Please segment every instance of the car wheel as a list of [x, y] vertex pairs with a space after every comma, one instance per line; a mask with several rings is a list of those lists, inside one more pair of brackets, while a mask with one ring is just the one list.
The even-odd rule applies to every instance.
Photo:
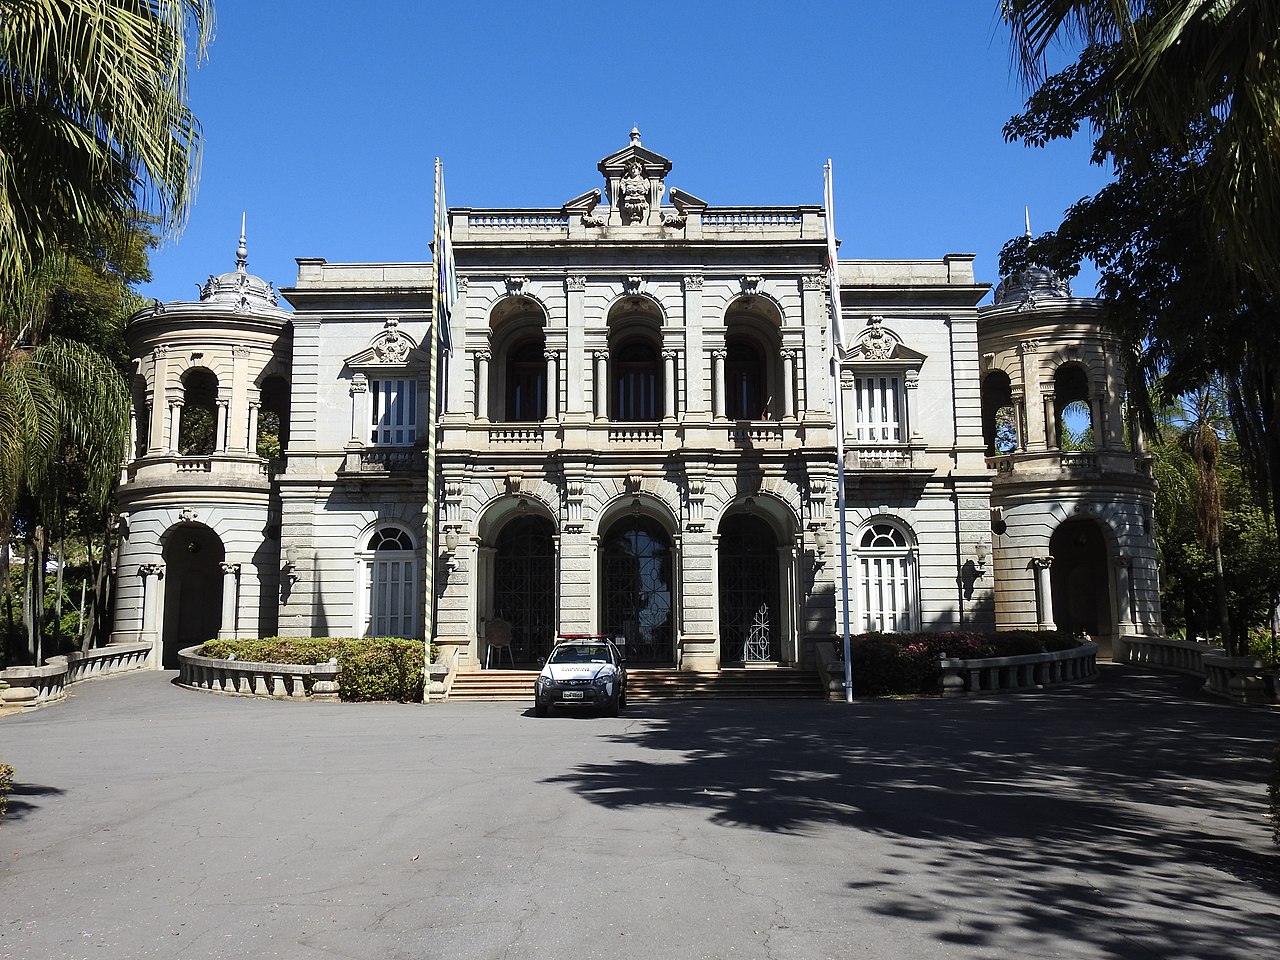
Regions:
[[627, 706], [627, 699], [625, 690], [620, 690], [618, 698], [618, 705], [619, 709], [625, 709]]
[[535, 699], [534, 710], [535, 716], [540, 718], [548, 716], [548, 706], [541, 701]]
[[616, 693], [613, 697], [608, 700], [606, 704], [606, 711], [608, 716], [615, 717], [619, 716], [621, 695], [620, 693]]

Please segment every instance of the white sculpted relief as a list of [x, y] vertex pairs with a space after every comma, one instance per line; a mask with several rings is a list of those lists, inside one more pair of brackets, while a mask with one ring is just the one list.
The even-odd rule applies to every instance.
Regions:
[[620, 184], [620, 214], [624, 224], [642, 224], [646, 219], [649, 207], [648, 197], [650, 185], [648, 178], [644, 177], [642, 163], [637, 159], [633, 159], [628, 164]]

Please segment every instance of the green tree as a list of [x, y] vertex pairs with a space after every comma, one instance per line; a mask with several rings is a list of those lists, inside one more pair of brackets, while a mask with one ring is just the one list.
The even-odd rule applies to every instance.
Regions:
[[146, 250], [153, 240], [143, 227], [120, 228], [82, 251], [59, 250], [44, 257], [39, 267], [17, 283], [0, 316], [0, 561], [7, 564], [8, 546], [16, 537], [23, 544], [25, 584], [22, 607], [26, 638], [23, 658], [38, 662], [45, 653], [45, 570], [51, 556], [58, 557], [58, 577], [52, 589], [60, 599], [65, 540], [69, 537], [85, 543], [86, 573], [94, 583], [89, 623], [100, 626], [104, 616], [110, 553], [109, 506], [127, 435], [131, 400], [122, 371], [127, 360], [123, 337], [124, 321], [141, 303], [129, 286], [147, 278]]
[[74, 244], [130, 220], [139, 206], [156, 208], [165, 231], [180, 225], [192, 201], [201, 131], [186, 102], [186, 78], [190, 64], [202, 58], [211, 35], [213, 16], [210, 0], [0, 0], [0, 288], [7, 288], [62, 244]]
[[[1257, 284], [1270, 295], [1280, 295], [1280, 4], [1267, 0], [1002, 0], [1000, 10], [1012, 33], [1015, 63], [1032, 86], [1046, 80], [1046, 55], [1053, 45], [1082, 50], [1078, 63], [1093, 62], [1093, 90], [1042, 132], [1041, 140], [1075, 135], [1082, 123], [1092, 123], [1097, 134], [1095, 161], [1111, 160], [1118, 166], [1142, 164], [1156, 143], [1192, 161], [1200, 199], [1197, 224], [1223, 269], [1242, 283]], [[1206, 132], [1205, 118], [1216, 120]]]
[[[1114, 166], [1115, 181], [1069, 209], [1058, 232], [1012, 241], [1002, 253], [1002, 269], [1015, 270], [1030, 261], [1041, 262], [1070, 277], [1084, 258], [1097, 263], [1110, 324], [1131, 347], [1130, 398], [1149, 431], [1155, 427], [1144, 389], [1161, 380], [1168, 395], [1184, 394], [1220, 382], [1248, 474], [1273, 514], [1280, 510], [1280, 296], [1270, 271], [1267, 244], [1280, 241], [1276, 173], [1267, 189], [1242, 201], [1240, 221], [1229, 229], [1219, 218], [1235, 218], [1216, 192], [1231, 158], [1257, 149], [1259, 170], [1275, 164], [1275, 144], [1265, 136], [1249, 142], [1250, 116], [1269, 101], [1273, 118], [1280, 118], [1280, 98], [1269, 78], [1280, 69], [1280, 30], [1254, 36], [1258, 66], [1240, 65], [1243, 23], [1271, 23], [1277, 15], [1270, 2], [1091, 4], [1010, 2], [1006, 8], [1023, 64], [1035, 71], [1050, 41], [1063, 30], [1084, 40], [1078, 59], [1037, 85], [1024, 113], [1008, 122], [1005, 137], [1036, 146], [1090, 127], [1096, 161]], [[1226, 68], [1206, 49], [1214, 35], [1233, 58]], [[1174, 8], [1184, 10], [1180, 39], [1168, 48]], [[1221, 78], [1209, 91], [1194, 92], [1197, 71]], [[1235, 94], [1246, 76], [1260, 79], [1242, 106]], [[1257, 224], [1269, 216], [1273, 227], [1266, 240], [1258, 240]]]

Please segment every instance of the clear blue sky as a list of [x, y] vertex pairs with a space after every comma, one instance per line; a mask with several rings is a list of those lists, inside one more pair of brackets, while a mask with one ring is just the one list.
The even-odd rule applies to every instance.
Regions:
[[[1085, 140], [1036, 150], [1002, 142], [1001, 127], [1021, 107], [1025, 93], [1011, 72], [1006, 29], [996, 16], [998, 0], [928, 0], [912, 3], [830, 2], [536, 3], [441, 3], [394, 0], [362, 6], [315, 0], [219, 0], [216, 40], [193, 80], [190, 96], [206, 135], [202, 174], [194, 211], [184, 232], [152, 256], [154, 280], [142, 292], [164, 300], [192, 298], [207, 275], [232, 269], [241, 211], [248, 212], [250, 269], [279, 286], [293, 285], [298, 257], [324, 257], [330, 261], [429, 260], [433, 157], [443, 158], [451, 206], [555, 206], [602, 183], [594, 164], [625, 144], [633, 123], [647, 146], [675, 164], [667, 181], [716, 205], [822, 203], [822, 163], [832, 157], [836, 176], [836, 221], [842, 257], [931, 258], [950, 252], [975, 252], [979, 277], [995, 283], [999, 247], [1023, 229], [1023, 205], [1030, 206], [1034, 232], [1054, 228], [1066, 206], [1101, 187], [1106, 172], [1089, 165]], [[1092, 294], [1094, 274], [1076, 283], [1076, 293]]]

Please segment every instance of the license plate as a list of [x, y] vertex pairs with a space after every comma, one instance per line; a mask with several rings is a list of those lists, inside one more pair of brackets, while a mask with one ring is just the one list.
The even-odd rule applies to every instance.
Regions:
[[584, 699], [584, 693], [581, 691], [563, 691], [561, 695], [563, 700], [580, 700]]

